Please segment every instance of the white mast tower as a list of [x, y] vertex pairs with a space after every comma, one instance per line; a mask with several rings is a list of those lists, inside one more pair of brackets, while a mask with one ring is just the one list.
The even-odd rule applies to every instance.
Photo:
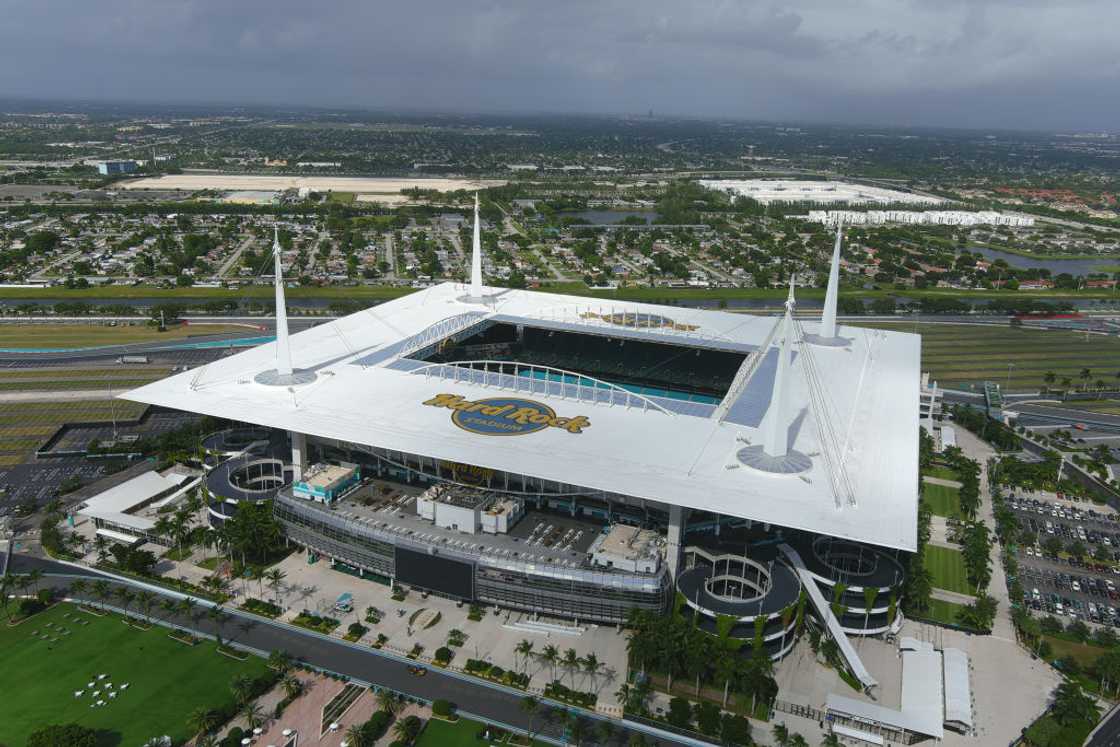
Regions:
[[261, 372], [254, 377], [255, 382], [271, 386], [291, 386], [305, 384], [315, 380], [316, 376], [314, 371], [293, 368], [290, 345], [282, 265], [281, 247], [278, 236], [278, 227], [274, 227], [273, 257], [274, 265], [275, 328], [276, 332], [275, 354], [276, 368]]
[[817, 335], [806, 335], [806, 341], [817, 346], [828, 347], [845, 347], [849, 341], [842, 337], [838, 336], [836, 319], [837, 315], [839, 274], [842, 238], [842, 221], [838, 220], [834, 250], [832, 256], [824, 306], [822, 313], [820, 328]]
[[[808, 470], [812, 465], [811, 459], [806, 455], [791, 449], [789, 444], [792, 421], [789, 404], [793, 347], [798, 330], [793, 314], [796, 305], [794, 293], [794, 279], [791, 275], [789, 292], [781, 325], [781, 341], [778, 351], [778, 361], [769, 406], [760, 429], [763, 442], [740, 449], [737, 454], [738, 461], [745, 466], [773, 474], [796, 474]], [[768, 351], [759, 351], [764, 356]]]

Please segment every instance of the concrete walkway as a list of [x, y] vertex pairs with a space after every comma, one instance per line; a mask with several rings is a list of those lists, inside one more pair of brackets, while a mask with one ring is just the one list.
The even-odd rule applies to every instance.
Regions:
[[934, 587], [931, 591], [932, 598], [956, 604], [969, 605], [975, 601], [975, 597], [971, 595], [954, 592]]
[[987, 461], [995, 455], [994, 449], [966, 429], [957, 427], [957, 442], [964, 454], [980, 464], [981, 505], [978, 516], [990, 530], [993, 539], [990, 557], [992, 568], [992, 576], [987, 593], [998, 602], [998, 611], [993, 623], [992, 636], [1014, 641], [1015, 635], [1010, 612], [1010, 598], [1005, 571], [1000, 554], [1000, 545], [995, 539], [996, 527], [987, 471]]

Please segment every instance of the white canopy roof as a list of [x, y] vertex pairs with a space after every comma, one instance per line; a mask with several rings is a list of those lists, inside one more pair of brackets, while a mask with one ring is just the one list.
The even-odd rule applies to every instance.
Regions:
[[[773, 475], [738, 465], [734, 455], [747, 443], [762, 443], [761, 420], [768, 407], [771, 384], [764, 361], [723, 422], [710, 416], [713, 406], [685, 403], [671, 409], [580, 401], [540, 389], [532, 394], [414, 372], [422, 364], [399, 357], [422, 342], [433, 344], [476, 318], [598, 334], [616, 339], [639, 338], [694, 347], [756, 351], [774, 326], [774, 318], [487, 288], [488, 305], [467, 302], [467, 288], [449, 282], [291, 336], [294, 368], [315, 370], [315, 382], [299, 387], [270, 386], [254, 381], [256, 374], [276, 367], [276, 345], [263, 345], [126, 393], [127, 399], [354, 443], [478, 466], [908, 550], [915, 550], [918, 491], [918, 421], [920, 338], [911, 334], [841, 327], [838, 334], [851, 340], [850, 346], [796, 351], [790, 371], [791, 441], [794, 449], [812, 458], [812, 467], [799, 475]], [[592, 423], [577, 434], [555, 426], [517, 437], [483, 435], [456, 427], [450, 410], [422, 404], [442, 393], [472, 401], [509, 395], [545, 404], [565, 419], [584, 415]], [[843, 449], [841, 461], [855, 503], [839, 497], [821, 438], [824, 428]], [[616, 322], [626, 314], [658, 319], [657, 325], [623, 326]], [[814, 360], [817, 380], [807, 375], [809, 356]], [[810, 405], [810, 380], [816, 400], [824, 405]], [[804, 323], [807, 332], [816, 332], [816, 323]]]
[[128, 512], [164, 492], [178, 487], [189, 476], [178, 474], [171, 474], [166, 477], [153, 470], [134, 477], [86, 500], [77, 513], [88, 517], [108, 521], [140, 531], [150, 530], [155, 524], [152, 520], [145, 517], [133, 515]]
[[945, 721], [962, 725], [969, 728], [973, 727], [972, 712], [972, 699], [969, 672], [969, 657], [964, 651], [954, 648], [946, 648], [943, 652]]

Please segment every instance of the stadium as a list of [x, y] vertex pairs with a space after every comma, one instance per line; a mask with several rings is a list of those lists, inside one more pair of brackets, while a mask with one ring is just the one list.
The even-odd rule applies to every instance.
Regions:
[[225, 459], [206, 479], [213, 523], [223, 521], [241, 501], [269, 499], [291, 542], [364, 576], [462, 600], [537, 613], [542, 617], [619, 624], [636, 608], [660, 612], [685, 603], [713, 633], [720, 616], [734, 617], [732, 636], [762, 640], [774, 658], [792, 648], [793, 617], [811, 613], [836, 638], [855, 675], [873, 686], [846, 636], [882, 633], [901, 624], [895, 608], [907, 556], [917, 543], [920, 347], [917, 335], [837, 326], [835, 309], [839, 234], [823, 317], [817, 322], [797, 319], [792, 288], [784, 314], [774, 318], [484, 287], [477, 237], [470, 283], [440, 285], [288, 336], [279, 252], [276, 257], [277, 340], [132, 391], [126, 398], [245, 424], [207, 440], [207, 449]]

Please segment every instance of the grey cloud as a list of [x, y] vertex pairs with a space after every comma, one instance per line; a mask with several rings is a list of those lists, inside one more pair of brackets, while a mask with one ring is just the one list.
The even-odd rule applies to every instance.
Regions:
[[569, 0], [414, 1], [407, 4], [353, 0], [177, 0], [0, 0], [0, 96], [105, 98], [162, 101], [213, 101], [454, 110], [657, 111], [680, 114], [947, 125], [1083, 128], [1114, 127], [1120, 108], [1120, 64], [1115, 53], [1114, 29], [1120, 26], [1120, 6], [1110, 0], [845, 0], [791, 0], [784, 2], [741, 0]]

